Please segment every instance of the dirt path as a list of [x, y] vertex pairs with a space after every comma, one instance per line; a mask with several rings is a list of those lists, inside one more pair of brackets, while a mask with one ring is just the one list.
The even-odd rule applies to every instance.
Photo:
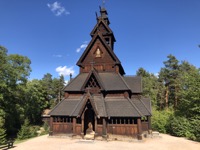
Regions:
[[190, 150], [200, 150], [200, 143], [187, 140], [183, 138], [178, 138], [163, 134], [160, 134], [162, 138], [157, 138], [149, 139], [142, 141], [127, 142], [123, 141], [108, 141], [110, 142], [102, 141], [85, 141], [77, 139], [63, 138], [50, 138], [46, 135], [40, 137], [34, 138], [22, 143], [14, 145], [15, 147], [11, 149], [16, 150], [81, 150], [112, 150], [125, 150], [129, 149], [142, 150]]

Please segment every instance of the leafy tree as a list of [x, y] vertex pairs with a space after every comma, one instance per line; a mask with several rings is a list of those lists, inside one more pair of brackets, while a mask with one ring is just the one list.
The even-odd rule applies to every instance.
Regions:
[[152, 104], [155, 108], [157, 106], [157, 102], [158, 86], [158, 81], [157, 77], [153, 74], [151, 74], [143, 68], [139, 68], [136, 74], [138, 75], [136, 76], [142, 76], [142, 80], [143, 92], [143, 96], [150, 97], [152, 102]]
[[25, 116], [24, 117], [28, 118], [30, 120], [31, 124], [40, 124], [42, 120], [41, 121], [41, 116], [44, 109], [48, 107], [49, 104], [47, 100], [46, 102], [46, 93], [40, 81], [38, 80], [32, 80], [27, 83], [27, 87], [25, 91], [24, 104], [24, 112]]
[[174, 113], [173, 110], [170, 109], [166, 110], [161, 110], [159, 111], [155, 109], [153, 109], [152, 114], [153, 114], [152, 119], [152, 129], [155, 130], [156, 130], [162, 133], [167, 133], [168, 130], [167, 130], [169, 126], [169, 121], [171, 117], [171, 115], [172, 117]]
[[4, 114], [3, 110], [0, 110], [0, 144], [1, 144], [5, 143], [6, 139], [6, 131], [4, 127], [4, 122], [5, 122], [4, 118], [5, 114]]
[[14, 54], [16, 55], [8, 55], [7, 53], [7, 49], [1, 46], [0, 47], [0, 62], [1, 60], [0, 67], [0, 96], [0, 108], [4, 110], [5, 114], [5, 125], [6, 129], [9, 134], [14, 134], [12, 133], [17, 132], [18, 129], [21, 125], [21, 119], [20, 115], [22, 114], [23, 110], [22, 105], [23, 107], [23, 102], [24, 88], [25, 90], [27, 80], [31, 70], [30, 65], [31, 61], [26, 57], [20, 55]]

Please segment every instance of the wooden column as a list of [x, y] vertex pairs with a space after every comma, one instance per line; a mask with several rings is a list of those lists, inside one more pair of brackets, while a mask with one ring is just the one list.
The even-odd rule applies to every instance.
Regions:
[[73, 134], [76, 135], [76, 118], [73, 118]]
[[137, 118], [137, 122], [138, 134], [138, 140], [142, 140], [142, 131], [141, 118]]
[[148, 116], [148, 129], [150, 135], [152, 131], [151, 124], [151, 116]]
[[53, 135], [53, 117], [50, 117], [50, 127], [49, 134], [50, 136]]
[[103, 125], [102, 136], [106, 138], [107, 137], [107, 133], [106, 122], [105, 118], [103, 118]]
[[97, 133], [97, 117], [95, 115], [95, 133]]
[[81, 134], [83, 138], [84, 136], [84, 118], [81, 118]]
[[97, 127], [97, 117], [95, 115], [95, 136], [99, 135], [98, 134]]

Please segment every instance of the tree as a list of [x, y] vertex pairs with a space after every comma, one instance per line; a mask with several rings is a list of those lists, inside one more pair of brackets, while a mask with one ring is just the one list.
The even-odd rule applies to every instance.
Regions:
[[1, 141], [0, 139], [0, 144], [2, 144], [6, 142], [6, 131], [4, 127], [5, 119], [4, 121], [5, 112], [4, 114], [3, 110], [0, 109], [0, 137]]
[[23, 124], [20, 130], [17, 135], [17, 139], [21, 140], [26, 139], [33, 137], [33, 135], [32, 137], [33, 133], [31, 131], [30, 123], [28, 119], [25, 119]]
[[0, 108], [4, 110], [5, 114], [5, 126], [8, 133], [12, 134], [17, 132], [18, 128], [20, 128], [21, 124], [21, 121], [25, 118], [21, 118], [21, 115], [23, 111], [22, 105], [23, 107], [23, 101], [24, 89], [25, 89], [28, 77], [31, 71], [30, 64], [31, 62], [27, 57], [15, 54], [16, 55], [8, 55], [7, 53], [7, 49], [1, 46], [0, 47], [0, 56], [1, 60], [0, 67], [0, 94]]
[[24, 104], [24, 111], [25, 117], [29, 120], [31, 124], [40, 124], [42, 122], [41, 117], [43, 110], [49, 106], [49, 102], [46, 99], [46, 92], [43, 87], [40, 80], [35, 80], [37, 79], [30, 81], [27, 83], [27, 87], [25, 91]]
[[155, 108], [157, 105], [157, 100], [158, 88], [158, 84], [157, 77], [153, 74], [151, 74], [143, 68], [139, 68], [136, 74], [138, 75], [136, 76], [142, 76], [142, 84], [143, 92], [143, 96], [150, 97], [151, 99], [152, 104]]
[[177, 94], [179, 90], [179, 62], [176, 58], [176, 57], [172, 55], [169, 55], [167, 56], [168, 60], [166, 61], [164, 61], [165, 68], [161, 68], [161, 70], [159, 74], [159, 80], [164, 83], [165, 87], [165, 107], [167, 108], [173, 104], [174, 108], [178, 107], [177, 106], [178, 101], [178, 97]]
[[200, 70], [186, 62], [183, 62], [181, 66], [181, 70], [184, 70], [184, 72], [182, 72], [180, 88], [180, 103], [178, 107], [178, 111], [180, 115], [182, 115], [187, 118], [194, 119], [199, 119], [200, 121]]

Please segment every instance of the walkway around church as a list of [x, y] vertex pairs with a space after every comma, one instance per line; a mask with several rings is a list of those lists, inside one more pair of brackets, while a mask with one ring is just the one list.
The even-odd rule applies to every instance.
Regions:
[[161, 133], [161, 138], [145, 139], [147, 140], [141, 141], [130, 141], [132, 142], [124, 141], [97, 141], [99, 140], [91, 141], [85, 141], [80, 139], [62, 138], [49, 137], [46, 135], [28, 140], [28, 141], [14, 145], [14, 146], [13, 150], [81, 150], [112, 150], [127, 150], [131, 149], [144, 150], [193, 150], [200, 150], [200, 143], [187, 140], [183, 138], [173, 137], [168, 135], [162, 134]]

